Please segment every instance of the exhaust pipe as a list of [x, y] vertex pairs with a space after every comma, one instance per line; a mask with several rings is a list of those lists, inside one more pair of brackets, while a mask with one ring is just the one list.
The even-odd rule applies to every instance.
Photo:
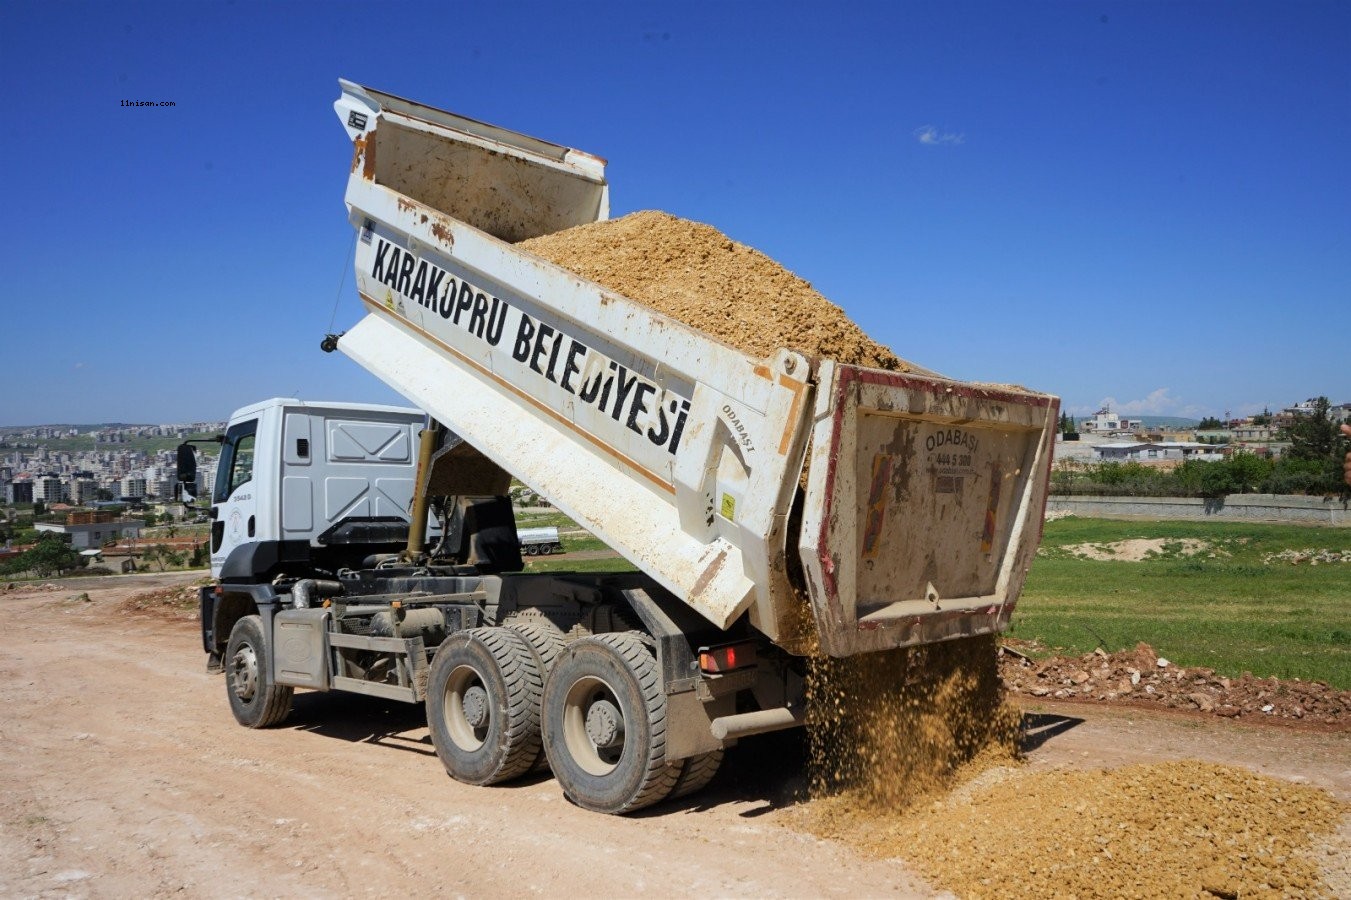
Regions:
[[713, 736], [720, 741], [724, 741], [801, 726], [805, 718], [805, 709], [776, 708], [772, 709], [719, 717], [711, 721], [711, 729]]

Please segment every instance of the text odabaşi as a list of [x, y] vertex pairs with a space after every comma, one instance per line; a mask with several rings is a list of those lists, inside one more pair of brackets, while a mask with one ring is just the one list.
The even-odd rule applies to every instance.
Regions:
[[[677, 451], [691, 402], [659, 386], [563, 332], [518, 310], [519, 318], [511, 348], [512, 359], [559, 387], [673, 455]], [[511, 306], [506, 301], [490, 295], [405, 250], [379, 238], [370, 273], [374, 279], [494, 348], [500, 345]]]

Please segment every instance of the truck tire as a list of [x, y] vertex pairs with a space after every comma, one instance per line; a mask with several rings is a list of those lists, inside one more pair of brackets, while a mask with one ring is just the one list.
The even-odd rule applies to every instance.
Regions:
[[547, 679], [548, 674], [557, 658], [566, 645], [563, 633], [549, 622], [539, 617], [522, 617], [507, 622], [505, 627], [519, 634], [534, 654], [542, 682]]
[[723, 758], [724, 750], [716, 750], [686, 759], [679, 775], [669, 795], [669, 799], [678, 799], [701, 790], [709, 784], [719, 771]]
[[281, 723], [289, 715], [294, 687], [273, 685], [264, 641], [261, 618], [257, 615], [249, 615], [238, 620], [231, 631], [224, 659], [224, 667], [227, 696], [233, 715], [240, 724], [250, 728], [271, 727]]
[[633, 812], [666, 798], [682, 769], [666, 764], [666, 698], [659, 669], [648, 646], [635, 633], [610, 633], [575, 640], [560, 654], [545, 684], [543, 735], [550, 766], [569, 800], [588, 810], [613, 814]]
[[[548, 675], [557, 657], [566, 645], [562, 632], [545, 620], [530, 621], [526, 618], [507, 622], [506, 627], [520, 634], [530, 648], [534, 655], [542, 680], [547, 680]], [[541, 742], [540, 750], [531, 768], [531, 772], [544, 772], [548, 770], [548, 761]]]
[[467, 784], [486, 785], [510, 780], [528, 772], [539, 754], [541, 676], [533, 652], [520, 633], [504, 627], [470, 629], [451, 636], [438, 649], [432, 661], [426, 698], [427, 720], [436, 751], [450, 777]]

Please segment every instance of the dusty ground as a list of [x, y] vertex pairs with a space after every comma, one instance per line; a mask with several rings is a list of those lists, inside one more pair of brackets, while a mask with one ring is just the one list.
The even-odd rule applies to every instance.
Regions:
[[[420, 709], [343, 695], [301, 694], [289, 723], [271, 732], [239, 729], [227, 710], [220, 677], [205, 674], [194, 620], [123, 612], [128, 596], [198, 576], [169, 575], [61, 585], [57, 590], [0, 592], [5, 627], [0, 656], [0, 896], [133, 896], [185, 892], [194, 896], [316, 896], [425, 893], [431, 885], [451, 895], [770, 896], [934, 896], [934, 891], [896, 860], [878, 860], [796, 830], [806, 750], [795, 733], [744, 741], [707, 792], [627, 819], [596, 816], [571, 807], [548, 778], [494, 789], [469, 788], [447, 780], [430, 746]], [[1030, 771], [1198, 758], [1322, 787], [1343, 800], [1351, 800], [1351, 734], [1256, 726], [1145, 710], [1100, 708], [1038, 701], [1030, 710]]]

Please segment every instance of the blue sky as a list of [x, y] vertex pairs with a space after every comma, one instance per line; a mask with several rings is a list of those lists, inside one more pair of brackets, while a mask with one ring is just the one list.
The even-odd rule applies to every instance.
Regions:
[[[1124, 414], [1239, 415], [1327, 393], [1335, 404], [1351, 398], [1351, 3], [807, 3], [707, 2], [653, 3], [38, 3], [12, 0], [0, 10], [0, 62], [9, 113], [0, 146], [9, 216], [0, 256], [4, 333], [0, 423], [204, 420], [268, 396], [391, 402], [395, 396], [344, 356], [318, 351], [337, 304], [337, 331], [361, 315], [347, 267], [351, 236], [342, 201], [351, 148], [332, 108], [339, 76], [607, 157], [613, 215], [654, 207], [712, 224], [794, 269], [900, 355], [954, 377], [1018, 383], [1061, 395], [1070, 411], [1088, 413], [1108, 398]], [[173, 100], [174, 108], [122, 108], [121, 100]]]

